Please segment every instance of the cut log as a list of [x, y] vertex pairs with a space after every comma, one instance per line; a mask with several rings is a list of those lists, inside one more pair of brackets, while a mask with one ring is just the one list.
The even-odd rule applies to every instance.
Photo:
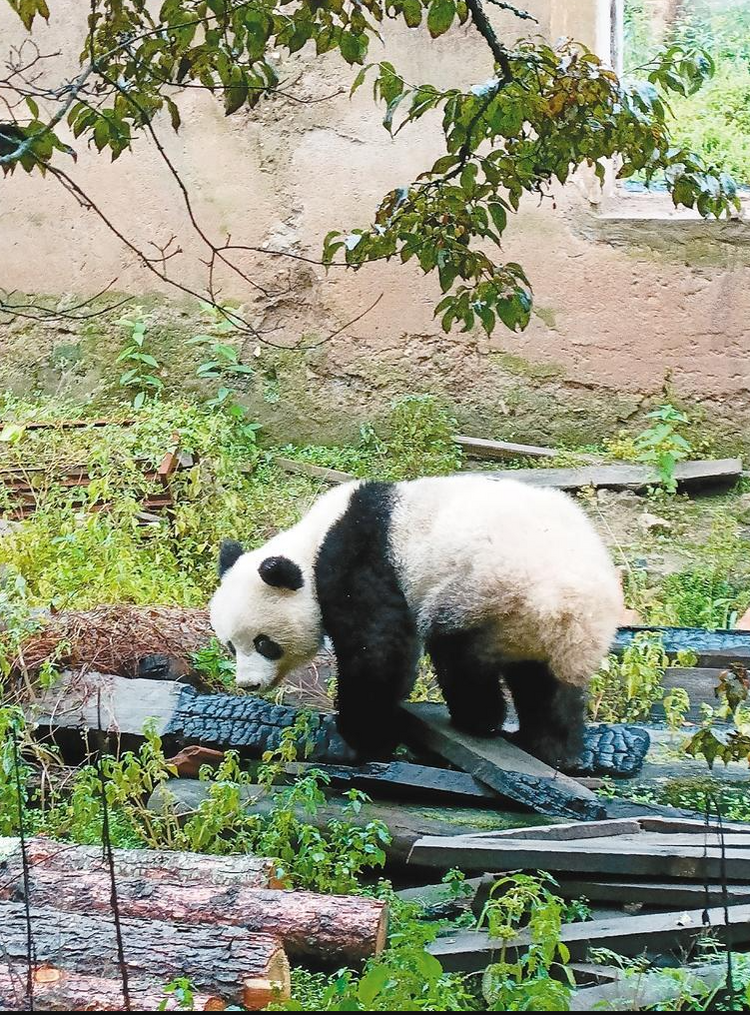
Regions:
[[554, 843], [541, 840], [495, 839], [459, 835], [452, 838], [426, 837], [415, 842], [408, 862], [447, 870], [456, 865], [467, 871], [547, 870], [551, 872], [588, 873], [678, 878], [693, 880], [710, 879], [718, 882], [725, 868], [727, 878], [733, 881], [750, 881], [750, 850], [728, 846], [723, 857], [720, 846], [704, 845], [697, 837], [695, 846], [656, 845], [653, 840], [644, 841], [642, 845], [617, 838], [613, 844], [593, 839], [574, 840]]
[[[730, 927], [724, 925], [723, 907], [637, 916], [626, 916], [619, 919], [598, 920], [567, 924], [561, 928], [560, 939], [568, 947], [572, 961], [586, 961], [590, 948], [606, 948], [625, 956], [683, 950], [692, 940], [710, 931], [713, 938], [738, 944], [750, 942], [750, 906], [742, 905], [729, 908]], [[438, 938], [428, 949], [449, 972], [480, 972], [497, 957], [503, 947], [508, 961], [528, 948], [531, 942], [528, 933], [523, 931], [515, 938], [507, 942], [491, 938], [483, 931], [464, 931]]]
[[621, 653], [624, 648], [630, 645], [637, 636], [644, 633], [659, 635], [665, 652], [670, 656], [675, 656], [680, 651], [692, 651], [697, 657], [698, 668], [721, 669], [737, 662], [750, 666], [750, 632], [735, 630], [710, 630], [695, 628], [661, 627], [623, 627], [618, 630], [612, 649], [616, 653]]
[[[190, 979], [198, 992], [217, 996], [223, 1001], [255, 1009], [263, 1008], [275, 998], [288, 998], [290, 993], [289, 963], [282, 947], [271, 935], [249, 933], [239, 928], [122, 918], [121, 923], [125, 964], [129, 975], [154, 979], [167, 983], [189, 971]], [[30, 914], [35, 956], [38, 963], [58, 966], [82, 974], [118, 980], [119, 968], [114, 927], [111, 917], [75, 915], [51, 908], [39, 909], [31, 907]], [[0, 901], [0, 921], [5, 959], [16, 968], [27, 961], [27, 910], [23, 904]]]
[[434, 797], [444, 800], [458, 799], [498, 801], [498, 794], [465, 772], [395, 761], [386, 763], [374, 762], [359, 766], [338, 766], [296, 762], [285, 765], [285, 773], [298, 776], [312, 769], [322, 771], [330, 780], [332, 786], [356, 786], [375, 796], [417, 796], [424, 801]]
[[[281, 884], [276, 874], [274, 861], [245, 854], [222, 856], [148, 849], [113, 849], [113, 864], [117, 877], [135, 879], [146, 878], [150, 881], [164, 881], [176, 884], [196, 884], [206, 886], [242, 886], [249, 889], [279, 888]], [[102, 847], [62, 843], [40, 837], [33, 837], [26, 841], [28, 863], [32, 868], [41, 867], [61, 873], [88, 871], [95, 873], [109, 873], [109, 864], [103, 854]], [[21, 869], [20, 839], [2, 839], [0, 843], [0, 870], [5, 874], [16, 874]]]
[[[80, 738], [90, 730], [102, 729], [110, 735], [126, 738], [126, 743], [142, 738], [145, 721], [151, 719], [170, 753], [188, 745], [204, 746], [215, 749], [234, 749], [249, 757], [259, 757], [267, 750], [277, 747], [284, 731], [295, 723], [301, 710], [253, 697], [225, 694], [198, 694], [193, 688], [174, 681], [134, 679], [92, 671], [80, 672], [66, 671], [52, 688], [44, 692], [35, 704], [27, 708], [27, 717], [46, 735], [62, 745], [73, 736]], [[354, 754], [338, 733], [334, 716], [320, 714], [318, 726], [311, 736], [310, 760], [337, 764], [353, 760]]]
[[309, 463], [277, 456], [274, 460], [277, 465], [286, 472], [293, 474], [298, 474], [325, 482], [336, 484], [348, 482], [356, 479], [355, 475], [346, 472]]
[[[648, 465], [624, 464], [594, 465], [577, 468], [544, 468], [495, 471], [484, 475], [521, 481], [531, 485], [551, 487], [571, 491], [581, 490], [589, 487], [606, 489], [644, 491], [651, 487], [660, 485], [660, 478], [657, 470]], [[734, 484], [742, 475], [742, 461], [736, 458], [718, 460], [681, 462], [676, 464], [674, 474], [679, 488], [692, 490], [714, 485]]]
[[[20, 963], [16, 966], [0, 965], [0, 1011], [126, 1011], [122, 980], [119, 976], [111, 979], [93, 975], [83, 975], [49, 965], [39, 967], [34, 971], [32, 991], [34, 1008], [30, 1006], [27, 990], [26, 968]], [[186, 1010], [176, 995], [165, 993], [163, 984], [139, 977], [128, 980], [128, 996], [131, 1011]], [[221, 997], [194, 993], [190, 1010], [200, 1011], [223, 1010], [227, 1007]]]
[[501, 737], [481, 738], [460, 732], [451, 725], [447, 709], [440, 705], [407, 703], [403, 705], [407, 742], [426, 749], [457, 766], [508, 799], [543, 814], [594, 820], [604, 817], [607, 811], [593, 793], [575, 780], [558, 772]]
[[[405, 864], [414, 843], [425, 834], [444, 835], [473, 832], [491, 825], [497, 827], [510, 827], [521, 820], [518, 814], [486, 809], [436, 807], [371, 802], [364, 804], [357, 815], [347, 812], [347, 820], [361, 828], [373, 820], [384, 821], [391, 836], [391, 844], [384, 847], [390, 864]], [[167, 805], [181, 818], [188, 818], [209, 795], [210, 783], [196, 780], [174, 779], [156, 789], [147, 803], [150, 809], [160, 811]], [[294, 812], [303, 823], [326, 830], [331, 820], [343, 818], [346, 804], [344, 800], [331, 798], [312, 815], [299, 806]], [[273, 806], [265, 790], [261, 786], [245, 785], [240, 787], [240, 792], [248, 810], [254, 814], [267, 815]], [[522, 818], [528, 824], [528, 815]]]
[[[164, 879], [152, 880], [148, 876], [141, 878], [117, 878], [118, 909], [121, 916], [142, 920], [177, 921], [190, 925], [240, 927], [249, 932], [270, 934], [279, 940], [290, 957], [342, 964], [355, 963], [380, 953], [384, 947], [387, 930], [387, 908], [384, 902], [357, 896], [322, 895], [310, 892], [247, 888], [237, 882], [229, 886], [176, 883]], [[34, 864], [29, 873], [29, 902], [36, 909], [51, 907], [75, 914], [111, 913], [111, 882], [108, 872], [67, 871], [63, 878], [57, 870]], [[5, 879], [0, 886], [0, 899], [19, 902], [23, 895], [23, 881], [18, 871], [18, 877]]]

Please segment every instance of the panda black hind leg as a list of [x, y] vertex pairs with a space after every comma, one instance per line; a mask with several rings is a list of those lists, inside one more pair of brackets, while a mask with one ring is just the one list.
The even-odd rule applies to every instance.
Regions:
[[504, 664], [503, 676], [512, 695], [519, 722], [519, 732], [513, 738], [523, 749], [556, 768], [573, 767], [580, 757], [582, 749], [585, 719], [585, 690], [560, 681], [544, 662], [524, 661]]
[[506, 704], [500, 681], [500, 663], [487, 658], [479, 651], [479, 633], [471, 630], [432, 635], [427, 641], [426, 646], [434, 666], [439, 684], [455, 726], [465, 732], [479, 736], [492, 736], [498, 734], [505, 720]]

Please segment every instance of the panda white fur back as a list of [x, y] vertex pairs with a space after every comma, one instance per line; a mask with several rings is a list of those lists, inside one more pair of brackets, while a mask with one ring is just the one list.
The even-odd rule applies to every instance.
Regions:
[[397, 483], [357, 482], [338, 487], [321, 497], [297, 525], [248, 554], [236, 542], [223, 545], [220, 561], [221, 583], [211, 603], [211, 618], [218, 637], [236, 650], [238, 684], [264, 691], [314, 655], [326, 633], [333, 642], [338, 664], [338, 723], [344, 737], [366, 757], [386, 754], [398, 739], [397, 702], [409, 692], [422, 651], [429, 652], [454, 723], [472, 733], [491, 736], [506, 718], [501, 678], [513, 697], [520, 724], [518, 741], [551, 763], [571, 762], [578, 752], [583, 728], [583, 689], [611, 644], [623, 604], [619, 579], [607, 551], [584, 512], [570, 497], [557, 491], [478, 476], [452, 476]]

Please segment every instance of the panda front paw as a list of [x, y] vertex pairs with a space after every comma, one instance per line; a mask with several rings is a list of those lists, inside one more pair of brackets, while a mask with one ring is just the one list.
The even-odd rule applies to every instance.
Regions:
[[345, 742], [355, 753], [359, 762], [388, 760], [392, 757], [399, 740], [389, 730], [389, 724], [382, 725], [377, 723], [365, 722], [338, 714], [336, 718], [336, 726], [340, 735]]

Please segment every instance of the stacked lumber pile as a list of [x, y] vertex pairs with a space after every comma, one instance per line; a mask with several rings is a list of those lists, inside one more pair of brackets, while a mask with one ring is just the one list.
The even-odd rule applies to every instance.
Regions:
[[[0, 966], [0, 1008], [10, 1011], [29, 1010], [29, 1002], [45, 1010], [123, 1010], [129, 1006], [131, 1010], [155, 1010], [164, 999], [163, 986], [185, 975], [196, 988], [196, 1010], [220, 1010], [232, 1004], [258, 1010], [274, 1000], [290, 997], [289, 957], [329, 964], [352, 964], [382, 951], [388, 926], [386, 904], [371, 899], [286, 891], [277, 886], [272, 861], [248, 856], [227, 857], [142, 850], [114, 850], [112, 868], [100, 848], [62, 844], [35, 838], [26, 844], [26, 875], [19, 840], [3, 840], [3, 859], [0, 865], [0, 917], [4, 964]], [[123, 945], [120, 957], [113, 914], [117, 910]], [[114, 874], [116, 902], [111, 891]]]
[[[553, 873], [563, 899], [586, 899], [592, 903], [592, 920], [563, 925], [560, 940], [569, 950], [574, 973], [582, 972], [594, 949], [607, 949], [622, 956], [671, 957], [682, 961], [697, 950], [697, 941], [707, 938], [742, 948], [750, 945], [750, 825], [726, 823], [721, 827], [700, 821], [648, 816], [635, 818], [437, 837], [424, 837], [415, 843], [408, 862], [442, 871], [458, 866], [465, 871], [483, 873], [467, 882], [472, 910], [479, 917], [498, 878], [505, 872], [543, 870]], [[509, 941], [495, 941], [483, 930], [468, 930], [439, 936], [430, 949], [447, 971], [479, 972], [495, 961], [501, 948], [510, 962], [532, 943], [525, 930]], [[642, 983], [625, 982], [617, 974], [608, 986], [579, 990], [571, 1010], [592, 1010], [614, 1004], [613, 1010], [633, 1009], [671, 999], [676, 981], [653, 974]], [[446, 897], [441, 901], [434, 885], [402, 894], [445, 916]], [[709, 981], [721, 982], [721, 964], [705, 971]]]

